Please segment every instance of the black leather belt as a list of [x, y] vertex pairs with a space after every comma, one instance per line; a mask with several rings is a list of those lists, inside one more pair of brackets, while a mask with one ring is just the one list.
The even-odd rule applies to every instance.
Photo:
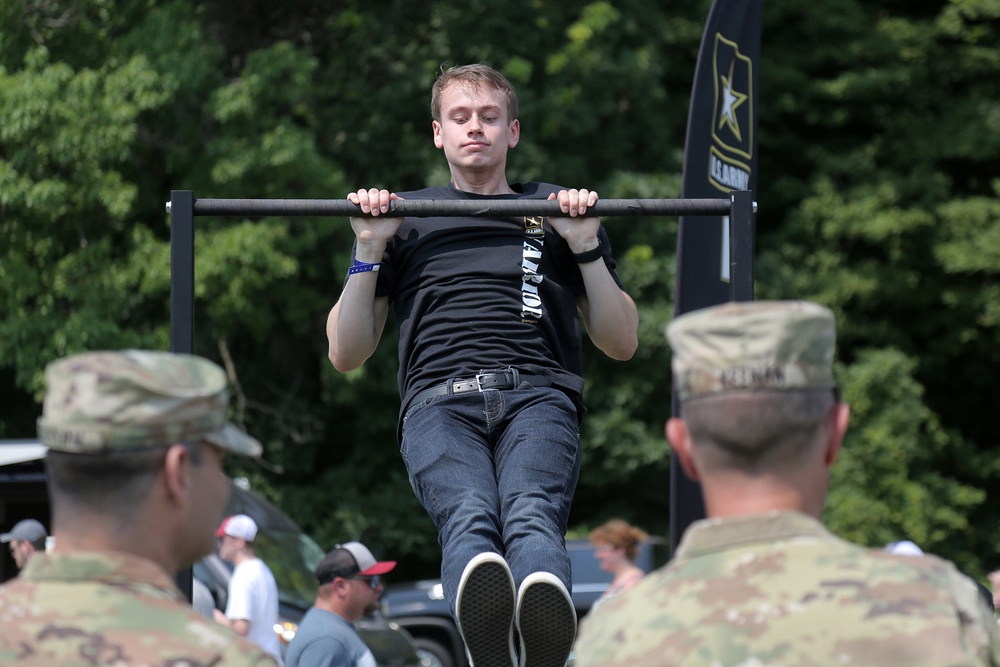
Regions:
[[428, 398], [441, 395], [451, 395], [477, 391], [481, 392], [489, 389], [502, 390], [514, 389], [523, 382], [539, 387], [546, 387], [551, 386], [551, 381], [547, 378], [542, 376], [522, 375], [515, 369], [508, 369], [503, 371], [481, 373], [471, 378], [453, 379], [417, 392], [409, 401], [408, 405], [414, 405]]

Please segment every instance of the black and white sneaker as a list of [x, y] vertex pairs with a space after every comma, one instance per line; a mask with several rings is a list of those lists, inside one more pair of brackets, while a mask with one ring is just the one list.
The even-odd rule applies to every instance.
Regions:
[[474, 557], [465, 568], [458, 586], [456, 602], [456, 617], [459, 629], [465, 643], [471, 667], [516, 667], [513, 637], [513, 627], [515, 596], [514, 582], [506, 561], [496, 553], [481, 553]]
[[576, 637], [577, 621], [576, 611], [569, 593], [564, 585], [555, 575], [545, 572], [536, 572], [528, 576], [522, 583], [518, 592], [516, 621], [520, 642], [520, 667], [565, 667]]

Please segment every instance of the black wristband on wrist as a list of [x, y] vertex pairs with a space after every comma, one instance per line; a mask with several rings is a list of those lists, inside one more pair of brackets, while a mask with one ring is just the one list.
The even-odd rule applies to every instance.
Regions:
[[598, 246], [590, 250], [580, 253], [573, 253], [573, 258], [577, 264], [586, 264], [597, 260], [603, 257], [603, 245], [598, 238]]

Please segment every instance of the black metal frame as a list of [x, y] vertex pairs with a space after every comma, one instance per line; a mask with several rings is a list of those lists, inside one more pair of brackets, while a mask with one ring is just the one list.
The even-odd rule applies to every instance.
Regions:
[[[196, 199], [192, 190], [173, 190], [167, 208], [171, 220], [170, 337], [172, 352], [193, 354], [194, 338], [194, 266], [195, 216], [291, 217], [296, 216], [318, 216], [345, 217], [361, 214], [359, 207], [346, 200], [258, 199]], [[646, 199], [600, 200], [589, 210], [602, 217], [669, 216], [729, 216], [730, 268], [730, 301], [753, 301], [753, 265], [755, 226], [755, 205], [750, 191], [731, 191], [729, 199]], [[439, 200], [398, 200], [390, 203], [389, 216], [467, 216], [478, 217], [535, 215], [555, 216], [560, 214], [559, 203], [551, 200], [520, 200], [465, 201]], [[192, 574], [190, 568], [176, 574], [177, 585], [191, 598]], [[680, 537], [671, 533], [672, 546]], [[672, 490], [671, 505], [677, 501]]]

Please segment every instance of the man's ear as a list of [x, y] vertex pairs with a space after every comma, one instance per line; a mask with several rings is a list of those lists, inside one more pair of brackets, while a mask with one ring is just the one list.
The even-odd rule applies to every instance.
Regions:
[[508, 142], [508, 148], [514, 148], [519, 142], [520, 131], [519, 120], [515, 119], [510, 123], [509, 130], [510, 134]]
[[666, 437], [674, 453], [678, 458], [686, 475], [693, 481], [697, 482], [700, 478], [691, 453], [691, 439], [684, 420], [680, 418], [670, 418], [665, 426]]
[[828, 427], [825, 460], [827, 466], [832, 466], [836, 461], [839, 455], [844, 437], [848, 428], [850, 419], [850, 409], [848, 404], [841, 402], [837, 402], [833, 407]]
[[165, 456], [163, 471], [165, 490], [169, 499], [178, 501], [184, 498], [190, 493], [192, 481], [190, 474], [190, 456], [186, 447], [180, 444], [174, 444], [169, 447]]
[[439, 149], [443, 148], [443, 139], [441, 133], [441, 125], [438, 121], [434, 120], [432, 123], [432, 128], [434, 144]]

